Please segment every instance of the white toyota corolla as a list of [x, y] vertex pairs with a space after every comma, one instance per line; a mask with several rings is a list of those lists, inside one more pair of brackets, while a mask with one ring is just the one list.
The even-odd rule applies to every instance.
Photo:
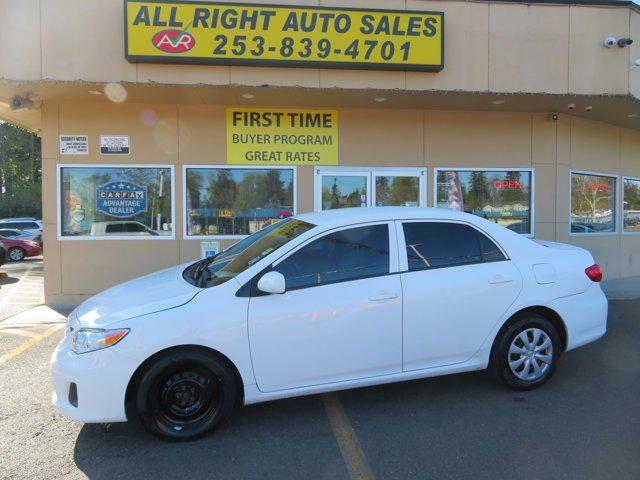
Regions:
[[70, 315], [66, 335], [52, 356], [53, 403], [66, 417], [85, 422], [116, 422], [138, 417], [149, 431], [166, 439], [187, 440], [210, 432], [231, 413], [233, 406], [309, 394], [489, 368], [509, 387], [531, 390], [551, 378], [561, 354], [605, 335], [608, 304], [599, 284], [601, 272], [588, 251], [569, 245], [532, 240], [473, 215], [443, 209], [377, 208], [311, 213], [288, 218], [250, 236], [215, 257], [166, 270], [119, 285], [87, 300]]

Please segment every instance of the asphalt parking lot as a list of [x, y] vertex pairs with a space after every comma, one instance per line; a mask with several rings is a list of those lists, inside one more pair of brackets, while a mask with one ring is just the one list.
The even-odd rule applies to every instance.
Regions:
[[[211, 437], [185, 444], [168, 444], [146, 434], [138, 424], [82, 425], [66, 420], [50, 407], [49, 358], [62, 333], [62, 328], [48, 325], [24, 328], [24, 336], [0, 330], [0, 479], [104, 478], [275, 479], [425, 479], [498, 478], [521, 479], [640, 479], [640, 300], [610, 302], [609, 331], [603, 340], [564, 355], [553, 380], [540, 390], [524, 393], [510, 391], [493, 382], [484, 372], [444, 377], [261, 404], [241, 409]], [[18, 348], [19, 354], [6, 358]]]

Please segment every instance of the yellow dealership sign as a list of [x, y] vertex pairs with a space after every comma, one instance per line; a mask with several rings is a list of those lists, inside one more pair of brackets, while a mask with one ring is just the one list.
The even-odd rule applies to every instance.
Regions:
[[334, 110], [309, 110], [230, 108], [227, 111], [227, 164], [262, 165], [285, 164], [310, 165], [338, 165], [338, 113]]
[[410, 11], [244, 4], [207, 2], [125, 0], [125, 56], [130, 62], [287, 66], [436, 71], [443, 69], [444, 14], [440, 12]]

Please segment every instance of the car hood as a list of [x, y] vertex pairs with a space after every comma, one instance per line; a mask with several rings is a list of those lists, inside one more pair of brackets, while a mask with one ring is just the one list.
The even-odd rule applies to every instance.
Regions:
[[120, 321], [184, 305], [193, 299], [202, 290], [184, 281], [182, 273], [188, 264], [184, 264], [141, 277], [113, 287], [90, 298], [79, 306], [72, 314], [74, 323], [79, 323], [80, 327], [99, 328]]

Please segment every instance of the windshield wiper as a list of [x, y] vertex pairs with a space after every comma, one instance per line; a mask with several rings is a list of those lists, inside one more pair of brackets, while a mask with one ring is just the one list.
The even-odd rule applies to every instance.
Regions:
[[[195, 285], [203, 289], [204, 284], [212, 278], [208, 269], [208, 268], [213, 261], [219, 254], [206, 258], [196, 263], [197, 267], [196, 267], [192, 277], [195, 281]], [[203, 275], [205, 271], [208, 273], [208, 278], [205, 279]]]

